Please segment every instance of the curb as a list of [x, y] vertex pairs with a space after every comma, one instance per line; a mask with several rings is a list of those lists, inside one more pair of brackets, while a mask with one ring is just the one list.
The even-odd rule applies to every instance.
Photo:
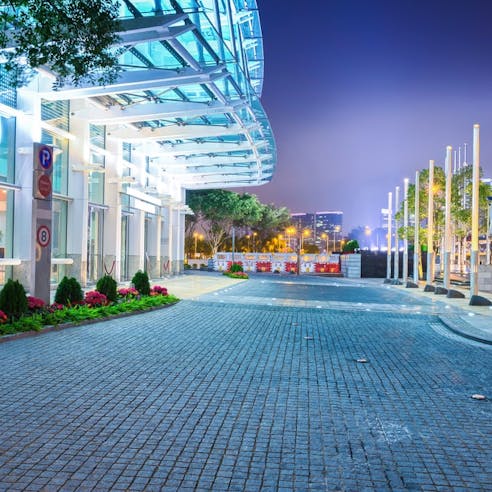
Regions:
[[4, 335], [0, 335], [0, 343], [4, 343], [19, 339], [36, 337], [44, 334], [82, 326], [94, 324], [102, 322], [116, 320], [116, 319], [128, 317], [153, 311], [164, 309], [175, 305], [180, 302], [178, 299], [177, 301], [159, 306], [154, 306], [145, 310], [135, 311], [130, 311], [100, 318], [83, 320], [79, 322], [74, 322], [62, 323], [58, 325], [47, 325], [39, 331], [33, 331], [35, 330]]
[[[484, 338], [476, 335], [477, 329], [468, 323], [459, 316], [443, 316], [439, 315], [438, 318], [444, 325], [447, 329], [456, 334], [463, 337], [483, 344], [492, 345], [492, 339], [488, 338]], [[466, 327], [470, 328], [467, 330], [462, 329]]]

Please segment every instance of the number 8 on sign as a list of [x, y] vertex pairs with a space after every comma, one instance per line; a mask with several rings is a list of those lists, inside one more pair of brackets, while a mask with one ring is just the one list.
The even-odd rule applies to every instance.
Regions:
[[43, 225], [38, 228], [36, 236], [38, 244], [42, 247], [45, 247], [49, 245], [51, 237], [50, 236], [50, 230], [47, 225]]

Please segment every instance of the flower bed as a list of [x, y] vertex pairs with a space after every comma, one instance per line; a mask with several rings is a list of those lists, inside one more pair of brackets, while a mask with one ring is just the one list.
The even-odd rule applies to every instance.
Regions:
[[28, 311], [17, 319], [10, 320], [4, 312], [0, 310], [0, 335], [4, 335], [30, 331], [40, 331], [47, 326], [57, 326], [63, 324], [77, 324], [89, 320], [95, 320], [120, 315], [124, 313], [141, 312], [161, 306], [173, 304], [179, 301], [177, 297], [167, 294], [167, 288], [154, 285], [149, 296], [140, 296], [139, 292], [132, 288], [118, 290], [118, 302], [110, 303], [105, 295], [97, 291], [90, 291], [85, 294], [84, 300], [79, 303], [67, 306], [57, 303], [47, 305], [40, 299], [31, 296], [27, 296]]
[[293, 273], [297, 273], [297, 262], [286, 262], [285, 265], [285, 271], [288, 272]]
[[258, 261], [256, 264], [256, 271], [259, 272], [271, 272], [272, 265], [271, 262], [266, 261], [262, 262]]
[[222, 274], [231, 278], [242, 279], [248, 279], [249, 277], [247, 273], [245, 272], [236, 272], [226, 271]]

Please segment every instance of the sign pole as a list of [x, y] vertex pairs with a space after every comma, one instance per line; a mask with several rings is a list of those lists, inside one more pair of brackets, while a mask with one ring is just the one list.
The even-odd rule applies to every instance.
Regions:
[[34, 284], [33, 295], [43, 300], [46, 304], [50, 303], [51, 252], [52, 226], [52, 182], [53, 160], [53, 147], [39, 143], [34, 143], [33, 148], [33, 221], [34, 228], [33, 249], [32, 255], [34, 266]]

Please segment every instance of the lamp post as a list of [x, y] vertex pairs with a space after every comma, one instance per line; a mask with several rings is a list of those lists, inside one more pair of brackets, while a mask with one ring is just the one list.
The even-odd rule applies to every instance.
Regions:
[[450, 289], [450, 268], [451, 246], [452, 239], [451, 234], [451, 192], [452, 170], [452, 146], [447, 146], [446, 150], [445, 173], [446, 177], [445, 194], [445, 232], [444, 236], [443, 275], [443, 285], [445, 289]]
[[392, 232], [392, 192], [388, 192], [388, 210], [387, 233], [387, 274], [386, 279], [389, 283], [391, 279], [391, 254]]
[[408, 189], [409, 179], [405, 177], [404, 182], [404, 239], [403, 262], [403, 273], [402, 277], [404, 282], [408, 281], [407, 280], [408, 274], [408, 216]]
[[252, 237], [248, 234], [247, 236], [246, 234], [247, 244], [247, 251], [249, 254], [250, 248], [250, 237]]
[[427, 247], [427, 264], [426, 281], [428, 285], [432, 284], [434, 277], [434, 243], [433, 245], [434, 223], [433, 219], [434, 213], [434, 196], [433, 198], [434, 190], [434, 160], [429, 160], [429, 167], [428, 190], [428, 208]]
[[195, 232], [193, 233], [194, 241], [194, 258], [197, 258], [197, 241], [198, 239], [201, 235], [199, 233]]
[[339, 225], [336, 225], [334, 228], [333, 245], [333, 250], [336, 251], [336, 235], [341, 229]]
[[396, 214], [398, 213], [399, 197], [399, 190], [400, 190], [399, 186], [396, 186], [395, 191], [395, 201], [394, 205], [395, 215], [395, 244], [394, 265], [393, 278], [395, 283], [399, 283], [399, 247], [398, 226], [398, 222], [396, 218]]
[[491, 265], [491, 224], [492, 202], [492, 196], [488, 196], [487, 199], [488, 204], [487, 227], [486, 239], [487, 251], [486, 261], [487, 265]]
[[328, 250], [329, 246], [328, 244], [329, 238], [328, 234], [325, 232], [321, 234], [321, 238], [326, 240], [326, 254], [328, 254]]
[[418, 170], [415, 177], [415, 197], [414, 220], [414, 256], [413, 273], [413, 277], [414, 283], [418, 285], [419, 277], [420, 244], [419, 234], [420, 224], [420, 208], [419, 204], [420, 184], [420, 175]]
[[253, 232], [253, 253], [256, 253], [256, 240], [257, 232]]
[[[478, 234], [479, 224], [479, 180], [480, 152], [480, 138], [479, 133], [480, 129], [480, 125], [476, 124], [473, 127], [473, 158], [472, 181], [472, 226], [471, 257], [470, 286], [470, 295], [475, 297], [478, 293], [478, 271], [479, 249], [479, 238]], [[472, 303], [473, 299], [470, 299], [470, 304]]]
[[303, 248], [304, 241], [304, 237], [309, 237], [310, 233], [308, 229], [306, 229], [302, 231], [301, 238], [301, 253], [303, 253], [303, 252], [304, 246]]

